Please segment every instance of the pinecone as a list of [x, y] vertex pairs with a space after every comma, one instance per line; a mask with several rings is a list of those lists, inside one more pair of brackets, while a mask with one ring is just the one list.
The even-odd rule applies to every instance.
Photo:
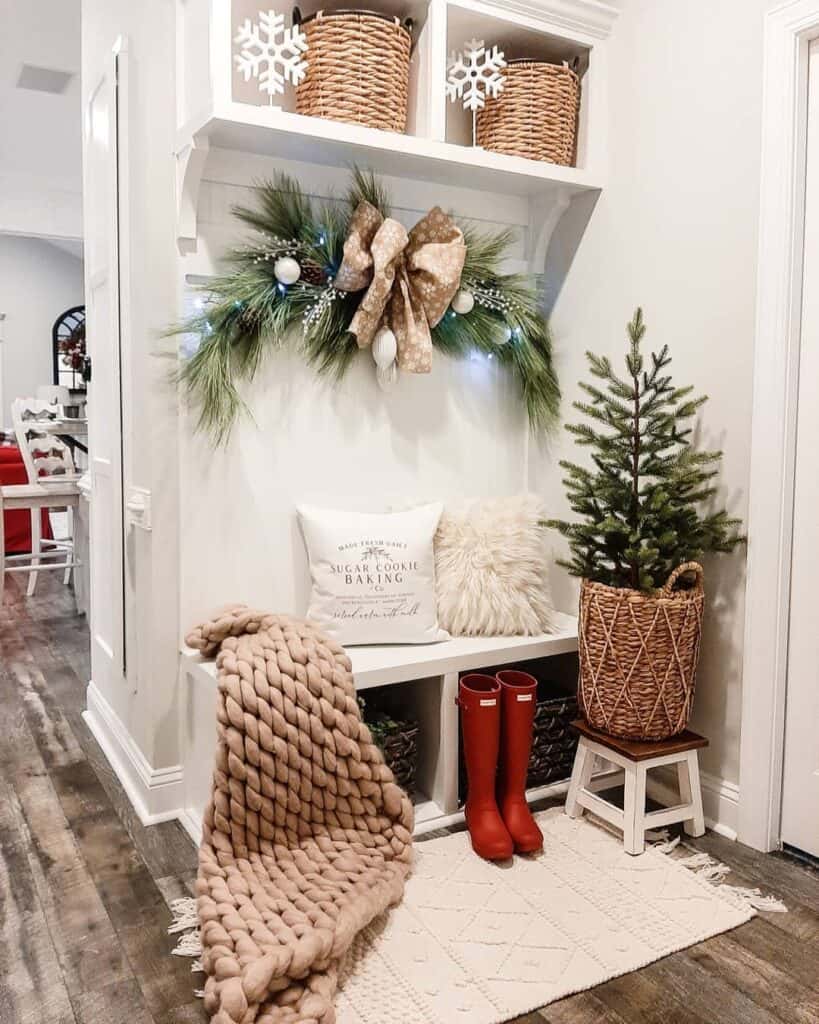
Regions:
[[301, 264], [301, 279], [307, 283], [314, 285], [321, 285], [326, 284], [328, 280], [328, 276], [324, 268], [311, 261], [307, 261]]

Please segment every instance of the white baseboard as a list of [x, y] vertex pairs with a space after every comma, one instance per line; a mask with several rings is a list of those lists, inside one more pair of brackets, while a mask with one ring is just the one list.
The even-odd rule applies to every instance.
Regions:
[[201, 842], [202, 834], [202, 819], [201, 815], [194, 813], [192, 809], [184, 807], [178, 811], [178, 820], [197, 848]]
[[180, 818], [184, 796], [182, 765], [156, 769], [151, 766], [128, 732], [122, 721], [92, 681], [87, 688], [87, 708], [82, 716], [104, 753], [143, 825], [149, 825]]
[[[705, 772], [701, 772], [700, 776], [705, 822], [707, 827], [718, 834], [733, 841], [737, 839], [739, 787], [735, 784]], [[648, 795], [655, 795], [659, 802], [669, 805], [680, 802], [676, 786], [676, 774], [673, 770], [659, 769], [648, 775]]]

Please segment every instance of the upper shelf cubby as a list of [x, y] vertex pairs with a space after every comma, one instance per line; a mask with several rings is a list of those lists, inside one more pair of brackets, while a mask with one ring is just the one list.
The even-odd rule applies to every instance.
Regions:
[[[570, 166], [584, 167], [588, 164], [585, 146], [588, 104], [586, 93], [591, 86], [592, 76], [588, 74], [593, 47], [589, 42], [580, 40], [576, 35], [556, 34], [554, 27], [550, 32], [543, 21], [524, 20], [504, 5], [492, 10], [455, 0], [447, 3], [447, 66], [450, 54], [461, 54], [472, 40], [482, 41], [490, 53], [496, 47], [502, 54], [507, 66], [499, 71], [508, 81], [503, 91], [509, 92], [510, 75], [515, 74], [520, 64], [546, 64], [560, 67], [568, 65], [575, 70], [580, 84], [578, 139]], [[473, 146], [473, 116], [459, 99], [451, 100], [446, 96], [445, 137], [447, 141], [466, 146]], [[530, 95], [530, 105], [533, 110], [544, 101], [542, 97]], [[435, 78], [446, 81], [446, 66]]]
[[[618, 10], [598, 0], [367, 0], [366, 9], [413, 23], [405, 133], [297, 113], [294, 87], [288, 83], [281, 94], [267, 96], [254, 76], [246, 80], [235, 64], [237, 30], [247, 19], [256, 24], [267, 8], [258, 9], [258, 0], [177, 0], [178, 76], [177, 103], [180, 240], [195, 233], [196, 195], [209, 146], [328, 166], [362, 165], [380, 173], [498, 193], [553, 198], [565, 204], [578, 192], [602, 189], [605, 177], [605, 44]], [[570, 165], [562, 165], [473, 146], [471, 114], [446, 98], [447, 57], [475, 38], [500, 47], [507, 60], [576, 61], [581, 86], [578, 143]], [[351, 8], [350, 0], [305, 0], [300, 5], [300, 20]], [[276, 8], [288, 28], [292, 24], [293, 7]]]

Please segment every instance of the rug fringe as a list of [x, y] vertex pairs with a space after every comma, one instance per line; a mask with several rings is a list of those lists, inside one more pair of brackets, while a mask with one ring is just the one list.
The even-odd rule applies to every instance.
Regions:
[[752, 888], [735, 886], [731, 886], [732, 891], [755, 909], [766, 912], [783, 913], [788, 913], [788, 909], [784, 902], [772, 895], [762, 895], [760, 888]]
[[176, 946], [172, 951], [172, 955], [195, 958], [201, 957], [203, 951], [200, 936], [198, 930], [192, 930], [183, 934], [180, 938]]
[[181, 934], [177, 944], [172, 951], [173, 955], [195, 958], [191, 968], [192, 972], [198, 972], [203, 970], [201, 961], [202, 949], [197, 910], [196, 898], [188, 897], [173, 900], [170, 906], [174, 919], [168, 930], [169, 934]]
[[[758, 911], [781, 913], [787, 913], [788, 909], [784, 902], [772, 895], [763, 895], [760, 889], [727, 884], [724, 880], [732, 870], [729, 865], [717, 861], [707, 853], [692, 851], [688, 856], [676, 859], [678, 863], [713, 885], [723, 888], [740, 902]], [[680, 844], [680, 836], [673, 840], [652, 844], [653, 848], [661, 853], [669, 853]], [[693, 849], [684, 843], [682, 848], [688, 850]]]
[[170, 908], [175, 920], [168, 929], [169, 934], [185, 931], [198, 926], [197, 901], [192, 897], [182, 897], [171, 902]]
[[[679, 835], [670, 840], [667, 831], [664, 836], [661, 834], [658, 840], [649, 844], [658, 852], [664, 854], [670, 854], [680, 843], [680, 839]], [[648, 833], [646, 838], [649, 838]]]

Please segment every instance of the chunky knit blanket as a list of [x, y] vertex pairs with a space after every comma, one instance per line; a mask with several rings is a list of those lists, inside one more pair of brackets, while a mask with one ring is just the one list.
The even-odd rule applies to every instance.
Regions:
[[186, 642], [210, 658], [218, 652], [218, 741], [211, 799], [204, 820], [196, 889], [206, 976], [205, 1007], [217, 1024], [332, 1024], [339, 962], [360, 930], [401, 898], [411, 859], [412, 808], [408, 797], [398, 788], [359, 713], [349, 659], [341, 648], [307, 622], [232, 606], [192, 632]]

